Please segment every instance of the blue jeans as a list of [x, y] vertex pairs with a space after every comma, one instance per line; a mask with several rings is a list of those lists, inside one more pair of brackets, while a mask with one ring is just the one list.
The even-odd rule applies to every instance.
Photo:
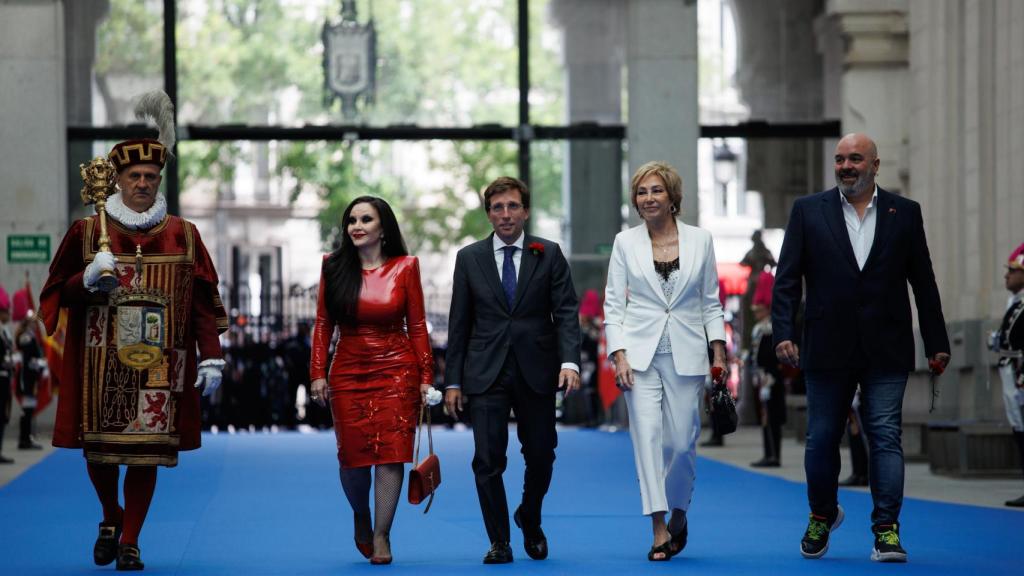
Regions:
[[812, 513], [832, 518], [836, 514], [840, 458], [839, 447], [857, 384], [861, 384], [861, 409], [864, 431], [868, 440], [870, 488], [874, 505], [871, 518], [873, 525], [897, 523], [902, 504], [904, 483], [904, 462], [901, 439], [902, 404], [908, 376], [906, 372], [884, 372], [868, 369], [845, 371], [806, 373], [808, 424], [805, 455], [805, 470], [808, 486], [808, 498]]

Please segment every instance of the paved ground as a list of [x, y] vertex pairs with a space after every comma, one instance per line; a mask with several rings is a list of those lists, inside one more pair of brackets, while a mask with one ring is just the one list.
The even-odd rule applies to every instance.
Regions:
[[[1003, 508], [1006, 500], [1014, 499], [1024, 494], [1024, 478], [1010, 479], [960, 479], [931, 473], [927, 463], [909, 463], [906, 468], [905, 483], [905, 495], [909, 497], [937, 501]], [[760, 427], [741, 427], [737, 432], [726, 437], [724, 447], [701, 447], [698, 452], [701, 456], [749, 469], [749, 463], [760, 459], [763, 453]], [[783, 439], [782, 466], [776, 469], [756, 469], [757, 471], [799, 482], [804, 482], [803, 456], [804, 446], [788, 436]], [[846, 478], [850, 469], [848, 450], [844, 447], [841, 451], [843, 462], [843, 471], [839, 477]], [[866, 492], [868, 488], [850, 488]]]

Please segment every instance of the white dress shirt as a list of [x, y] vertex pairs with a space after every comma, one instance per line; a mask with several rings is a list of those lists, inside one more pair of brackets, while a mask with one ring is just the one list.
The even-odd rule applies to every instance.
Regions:
[[847, 230], [853, 250], [859, 269], [863, 270], [865, 264], [872, 247], [876, 228], [876, 215], [877, 193], [878, 189], [876, 184], [871, 199], [864, 213], [863, 220], [858, 215], [856, 209], [846, 198], [843, 193], [839, 192]]
[[499, 278], [499, 280], [503, 280], [504, 252], [504, 248], [509, 245], [518, 247], [513, 256], [513, 261], [517, 276], [518, 277], [524, 244], [525, 231], [511, 244], [507, 245], [495, 233], [492, 237], [492, 245], [494, 252], [494, 256]]

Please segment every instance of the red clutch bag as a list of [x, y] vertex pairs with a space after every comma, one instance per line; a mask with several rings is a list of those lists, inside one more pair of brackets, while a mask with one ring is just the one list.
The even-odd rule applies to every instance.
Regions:
[[[433, 449], [429, 407], [424, 405], [421, 410], [417, 432], [416, 445], [413, 466], [409, 471], [408, 492], [408, 501], [412, 504], [416, 505], [429, 498], [424, 514], [428, 512], [432, 504], [435, 492], [441, 481], [440, 462]], [[429, 455], [421, 461], [418, 457], [421, 441], [424, 417], [426, 413]]]

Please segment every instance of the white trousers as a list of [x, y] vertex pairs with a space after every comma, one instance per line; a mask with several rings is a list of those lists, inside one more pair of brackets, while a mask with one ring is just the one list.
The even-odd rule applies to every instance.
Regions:
[[1024, 390], [1018, 389], [1015, 384], [1014, 370], [1012, 366], [1007, 365], [999, 367], [999, 372], [1002, 383], [1003, 400], [1008, 421], [1014, 430], [1019, 431], [1024, 431], [1024, 416], [1022, 413], [1021, 396], [1024, 395]]
[[671, 354], [656, 354], [648, 371], [634, 371], [634, 387], [624, 393], [628, 409], [630, 433], [633, 445], [644, 516], [676, 509], [687, 511], [691, 500], [695, 476], [696, 446], [700, 433], [699, 406], [705, 380], [704, 376], [680, 376], [676, 374]]

